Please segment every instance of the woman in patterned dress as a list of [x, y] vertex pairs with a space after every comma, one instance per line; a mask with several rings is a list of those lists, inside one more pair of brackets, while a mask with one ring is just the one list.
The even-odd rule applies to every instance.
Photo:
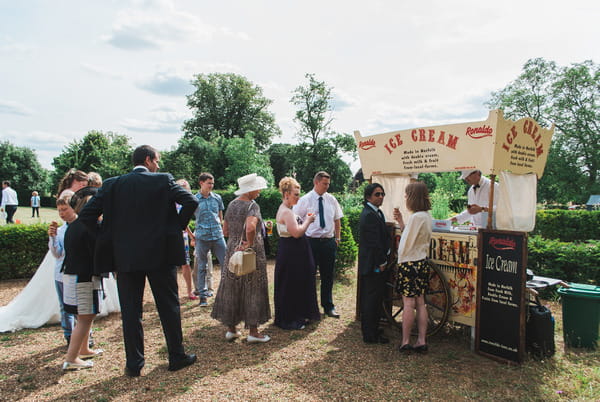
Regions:
[[[400, 352], [409, 352], [413, 350], [422, 353], [427, 352], [426, 334], [428, 322], [428, 314], [426, 308], [424, 296], [428, 286], [429, 274], [429, 269], [426, 259], [430, 243], [432, 228], [432, 219], [428, 211], [432, 208], [427, 188], [424, 182], [417, 181], [408, 185], [405, 191], [407, 209], [412, 213], [405, 227], [402, 215], [396, 208], [394, 211], [394, 217], [398, 222], [403, 230], [398, 249], [398, 279], [396, 289], [397, 293], [401, 294], [403, 302], [402, 329], [402, 342], [399, 348]], [[415, 308], [416, 310], [418, 334], [417, 341], [414, 345], [410, 345], [410, 337], [415, 318]]]
[[[268, 285], [264, 245], [261, 231], [262, 219], [259, 206], [254, 201], [259, 195], [261, 190], [268, 187], [264, 178], [255, 174], [249, 174], [238, 179], [239, 188], [235, 193], [238, 197], [229, 203], [224, 217], [223, 234], [228, 237], [225, 261], [221, 269], [221, 278], [211, 316], [227, 326], [226, 340], [232, 341], [241, 336], [236, 326], [243, 320], [250, 332], [246, 340], [250, 343], [269, 342], [270, 336], [259, 333], [258, 326], [270, 320], [271, 316], [268, 294]], [[256, 271], [239, 277], [228, 270], [229, 259], [236, 250], [244, 250], [249, 247], [256, 251]]]

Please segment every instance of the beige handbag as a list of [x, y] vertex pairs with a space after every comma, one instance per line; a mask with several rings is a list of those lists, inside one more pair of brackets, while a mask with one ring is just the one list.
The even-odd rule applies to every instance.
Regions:
[[[250, 247], [245, 250], [235, 251], [231, 256], [229, 260], [228, 267], [229, 271], [237, 276], [243, 276], [251, 273], [256, 271], [256, 251]], [[243, 234], [238, 245], [241, 245], [243, 239], [245, 235], [245, 223], [244, 223], [242, 231]], [[248, 210], [249, 211], [253, 204], [251, 203]]]
[[240, 251], [236, 251], [230, 258], [228, 267], [229, 271], [238, 276], [243, 276], [256, 271], [256, 252], [251, 248], [247, 248], [246, 250]]

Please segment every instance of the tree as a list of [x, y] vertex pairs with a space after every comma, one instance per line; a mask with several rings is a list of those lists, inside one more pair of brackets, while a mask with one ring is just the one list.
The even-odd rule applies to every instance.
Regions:
[[332, 88], [327, 86], [324, 81], [316, 81], [314, 74], [306, 74], [305, 77], [309, 81], [307, 86], [299, 86], [293, 91], [294, 95], [291, 99], [291, 103], [298, 107], [295, 116], [295, 120], [301, 125], [297, 135], [300, 140], [316, 145], [318, 141], [329, 134], [328, 130], [333, 120], [331, 114], [332, 110], [331, 103], [333, 99], [332, 93]]
[[227, 139], [242, 138], [252, 133], [257, 150], [263, 150], [268, 147], [273, 137], [279, 136], [281, 132], [275, 121], [274, 115], [267, 110], [273, 101], [264, 97], [261, 88], [253, 84], [244, 77], [236, 74], [229, 73], [225, 74], [215, 73], [207, 75], [203, 74], [196, 75], [192, 83], [196, 88], [195, 92], [187, 97], [187, 103], [194, 113], [193, 118], [183, 123], [184, 138], [189, 139], [196, 137], [200, 137], [208, 141], [212, 141], [220, 137]]
[[31, 192], [35, 190], [42, 194], [48, 192], [48, 185], [47, 181], [48, 173], [40, 164], [34, 151], [29, 148], [16, 146], [6, 141], [0, 143], [0, 181], [7, 180], [11, 182], [11, 187], [17, 191], [19, 199], [21, 203], [29, 199]]
[[247, 174], [254, 173], [264, 177], [270, 185], [273, 185], [274, 181], [272, 172], [267, 154], [261, 154], [257, 152], [252, 136], [248, 136], [244, 138], [235, 138], [224, 142], [223, 153], [225, 161], [225, 168], [223, 174], [223, 179], [225, 184], [237, 188], [237, 179]]
[[53, 163], [55, 170], [52, 176], [52, 182], [55, 189], [63, 176], [69, 169], [74, 168], [87, 172], [93, 171], [99, 173], [104, 179], [123, 174], [131, 169], [131, 157], [133, 150], [128, 137], [110, 132], [104, 133], [100, 131], [92, 130], [80, 140], [76, 140], [66, 146], [60, 155], [54, 158]]
[[266, 152], [269, 158], [269, 163], [272, 169], [275, 184], [277, 185], [282, 178], [288, 176], [296, 177], [296, 145], [288, 144], [272, 144]]
[[599, 193], [600, 145], [598, 139], [600, 115], [597, 102], [600, 94], [600, 67], [589, 60], [566, 67], [557, 66], [554, 62], [538, 58], [529, 60], [524, 66], [521, 75], [514, 81], [499, 91], [492, 93], [491, 100], [485, 104], [492, 108], [502, 108], [507, 118], [516, 119], [531, 117], [546, 127], [554, 123], [556, 128], [544, 175], [539, 183], [538, 190], [539, 201], [560, 202], [575, 201], [581, 203], [585, 201], [590, 193]]
[[291, 102], [298, 107], [295, 120], [301, 125], [296, 136], [303, 142], [294, 147], [296, 151], [289, 154], [292, 159], [291, 165], [297, 174], [296, 178], [306, 191], [313, 187], [312, 179], [315, 173], [320, 170], [327, 171], [332, 177], [330, 191], [335, 192], [344, 191], [351, 182], [352, 177], [351, 172], [346, 162], [342, 158], [342, 154], [347, 154], [356, 159], [356, 147], [353, 137], [347, 134], [339, 134], [331, 130], [331, 124], [333, 120], [331, 114], [332, 88], [328, 86], [324, 82], [316, 80], [314, 74], [305, 74], [309, 82], [306, 86], [300, 86], [295, 89]]
[[190, 184], [193, 189], [198, 185], [198, 175], [202, 172], [211, 172], [215, 177], [215, 188], [223, 188], [225, 184], [222, 174], [224, 169], [223, 164], [222, 151], [220, 145], [222, 139], [210, 142], [200, 137], [195, 137], [191, 138], [180, 138], [177, 148], [171, 151], [165, 151], [161, 153], [162, 164], [161, 171], [171, 173], [176, 179], [185, 178]]

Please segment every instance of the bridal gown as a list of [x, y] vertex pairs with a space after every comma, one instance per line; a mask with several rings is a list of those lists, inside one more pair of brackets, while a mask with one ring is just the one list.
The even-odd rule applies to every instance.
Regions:
[[[43, 261], [34, 275], [24, 289], [7, 305], [0, 307], [0, 332], [16, 331], [25, 328], [37, 328], [47, 324], [60, 323], [59, 305], [54, 282], [54, 269], [56, 260], [49, 250]], [[110, 313], [120, 311], [116, 282], [112, 274], [109, 278], [104, 278], [104, 287], [106, 298], [102, 300], [99, 316], [105, 316]]]

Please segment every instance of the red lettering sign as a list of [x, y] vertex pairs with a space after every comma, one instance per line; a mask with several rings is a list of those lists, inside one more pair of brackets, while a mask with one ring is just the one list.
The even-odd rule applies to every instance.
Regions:
[[375, 139], [370, 139], [368, 140], [359, 142], [359, 148], [363, 149], [364, 150], [368, 150], [373, 148], [376, 146]]
[[485, 125], [481, 127], [467, 127], [466, 131], [466, 135], [474, 139], [478, 139], [486, 137], [490, 137], [492, 136], [493, 130], [490, 126]]
[[516, 248], [516, 243], [514, 240], [510, 239], [491, 237], [489, 241], [490, 246], [491, 246], [497, 250], [515, 250]]

